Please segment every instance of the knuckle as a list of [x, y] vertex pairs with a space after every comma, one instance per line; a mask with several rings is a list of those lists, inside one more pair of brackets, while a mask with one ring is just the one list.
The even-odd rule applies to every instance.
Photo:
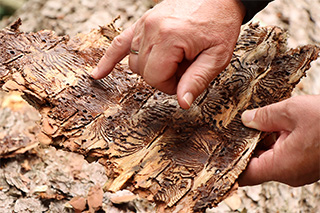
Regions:
[[[145, 69], [140, 73], [140, 77], [141, 75], [142, 77], [147, 84], [153, 87], [156, 87], [157, 83], [154, 78], [152, 74], [151, 76], [147, 69]], [[158, 80], [159, 82], [159, 79]]]
[[228, 65], [231, 59], [232, 55], [233, 49], [228, 46], [224, 45], [226, 44], [222, 44], [214, 47], [213, 50], [215, 52], [211, 53], [216, 56], [217, 65], [221, 65], [219, 66], [224, 67]]
[[191, 77], [194, 83], [194, 89], [195, 89], [197, 94], [198, 94], [202, 93], [204, 89], [208, 86], [211, 81], [212, 80], [210, 75], [206, 72], [202, 72], [200, 73], [194, 73]]
[[273, 120], [271, 119], [272, 111], [270, 106], [269, 106], [265, 106], [267, 107], [259, 108], [258, 109], [254, 118], [255, 121], [261, 124], [264, 124], [269, 123]]
[[163, 92], [171, 95], [176, 93], [176, 91], [177, 83], [172, 80], [172, 79], [157, 75], [149, 75], [149, 72], [144, 72], [144, 75], [142, 76], [145, 82], [152, 87], [153, 87]]
[[172, 20], [163, 18], [150, 14], [145, 20], [144, 22], [145, 30], [150, 31], [155, 31], [156, 29], [158, 36], [158, 38], [167, 39], [168, 37], [166, 36], [170, 35], [175, 34], [176, 31], [178, 27], [174, 24], [173, 25]]
[[158, 32], [160, 36], [167, 37], [169, 35], [171, 35], [175, 33], [176, 32], [176, 28], [175, 30], [174, 27], [169, 24], [166, 23], [168, 22], [165, 22], [161, 23], [161, 24], [159, 28], [159, 32]]
[[298, 112], [297, 113], [297, 108], [299, 104], [300, 103], [296, 101], [298, 100], [294, 98], [290, 98], [288, 99], [283, 102], [284, 106], [282, 112], [283, 110], [283, 117], [287, 119], [287, 120], [291, 120]]
[[[288, 99], [287, 100], [266, 106], [258, 109], [254, 118], [255, 122], [259, 123], [261, 125], [274, 126], [279, 126], [279, 125], [288, 130], [292, 129], [295, 125], [295, 121], [294, 120], [296, 116], [297, 112], [296, 108], [297, 104], [298, 103], [294, 100]], [[283, 126], [284, 124], [286, 127]]]
[[143, 22], [145, 29], [149, 30], [150, 29], [155, 28], [153, 27], [159, 24], [159, 16], [157, 16], [152, 13], [151, 13], [146, 16], [145, 17], [143, 20]]
[[158, 89], [160, 89], [161, 86], [160, 86], [163, 81], [163, 79], [159, 78], [160, 77], [154, 75], [150, 75], [148, 72], [144, 71], [142, 75], [141, 75], [147, 84]]
[[119, 48], [123, 46], [124, 40], [120, 34], [119, 36], [117, 36], [113, 39], [112, 44], [115, 48]]

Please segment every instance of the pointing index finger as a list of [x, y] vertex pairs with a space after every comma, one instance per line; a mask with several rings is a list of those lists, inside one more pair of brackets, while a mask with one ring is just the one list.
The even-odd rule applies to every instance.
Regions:
[[129, 52], [134, 34], [135, 24], [130, 27], [122, 32], [121, 34], [114, 38], [114, 39], [110, 45], [107, 49], [104, 55], [100, 60], [96, 68], [92, 71], [91, 76], [95, 79], [100, 79], [106, 76], [112, 71], [116, 64], [122, 60]]

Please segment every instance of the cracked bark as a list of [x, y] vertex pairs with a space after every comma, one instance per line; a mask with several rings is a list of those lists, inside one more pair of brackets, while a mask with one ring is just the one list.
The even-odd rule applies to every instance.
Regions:
[[3, 89], [19, 91], [28, 102], [39, 110], [42, 117], [41, 122], [42, 131], [53, 140], [53, 145], [64, 147], [92, 158], [97, 158], [106, 168], [110, 178], [103, 189], [114, 192], [126, 187], [141, 196], [157, 203], [159, 211], [203, 211], [208, 207], [215, 206], [229, 194], [236, 187], [236, 179], [245, 167], [256, 145], [264, 136], [261, 132], [247, 128], [241, 124], [240, 115], [244, 110], [267, 105], [290, 97], [291, 92], [309, 68], [311, 62], [318, 57], [319, 48], [313, 45], [306, 45], [291, 50], [286, 47], [286, 34], [279, 27], [260, 27], [255, 23], [243, 31], [235, 49], [230, 65], [217, 77], [189, 110], [180, 109], [175, 96], [168, 96], [147, 85], [140, 77], [132, 73], [125, 64], [118, 64], [114, 71], [106, 79], [94, 81], [89, 75], [113, 37], [119, 33], [113, 24], [70, 38], [66, 36], [56, 36], [53, 32], [46, 30], [35, 33], [24, 33], [19, 31], [20, 20], [1, 32], [0, 83]]

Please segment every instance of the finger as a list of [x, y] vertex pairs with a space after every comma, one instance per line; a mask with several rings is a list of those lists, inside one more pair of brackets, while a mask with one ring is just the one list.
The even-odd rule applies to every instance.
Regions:
[[115, 37], [111, 44], [107, 49], [104, 55], [100, 60], [96, 68], [92, 71], [91, 76], [95, 79], [100, 79], [104, 77], [110, 73], [113, 69], [116, 64], [120, 61], [128, 54], [130, 50], [131, 44], [134, 34], [135, 24], [129, 28], [123, 31], [119, 36]]
[[[141, 75], [139, 65], [139, 61], [143, 56], [142, 51], [143, 49], [141, 45], [140, 46], [141, 40], [144, 37], [142, 25], [140, 24], [135, 24], [134, 35], [134, 36], [132, 39], [129, 50], [129, 66], [131, 70], [132, 71], [137, 74]], [[141, 19], [140, 20], [141, 22]]]
[[287, 100], [281, 102], [273, 104], [260, 108], [252, 110], [246, 110], [242, 115], [242, 120], [243, 124], [249, 127], [268, 132], [279, 131], [291, 131], [295, 128], [295, 123], [293, 118], [290, 112], [290, 108], [287, 105]]
[[[253, 157], [250, 161], [245, 171], [240, 176], [238, 181], [240, 186], [261, 184], [261, 183], [273, 180], [274, 181], [279, 181], [287, 184], [288, 176], [290, 179], [294, 179], [293, 174], [297, 174], [296, 173], [295, 169], [300, 157], [299, 152], [297, 153], [296, 147], [292, 147], [293, 138], [292, 134], [283, 131], [272, 148], [266, 151], [261, 151], [257, 157]], [[303, 168], [303, 165], [298, 166]]]
[[253, 185], [261, 184], [261, 183], [272, 180], [274, 178], [272, 177], [273, 173], [274, 164], [273, 157], [273, 151], [272, 149], [262, 153], [259, 157], [253, 157], [248, 165], [246, 169], [240, 176], [238, 180], [238, 182], [240, 186]]
[[183, 75], [180, 80], [178, 85], [177, 94], [178, 100], [181, 107], [185, 109], [188, 109], [197, 97], [206, 89], [209, 84], [227, 65], [229, 60], [227, 56], [222, 61], [219, 59], [214, 57], [215, 53], [213, 48], [203, 51], [189, 67]]
[[139, 70], [139, 64], [138, 62], [139, 58], [138, 60], [139, 56], [136, 54], [130, 53], [129, 58], [129, 66], [131, 71], [140, 75]]
[[[169, 49], [164, 45], [154, 45], [150, 52], [142, 75], [146, 82], [150, 85], [166, 93], [171, 94], [175, 94], [177, 85], [176, 71], [179, 63], [183, 60], [184, 54], [183, 49], [177, 48], [171, 48], [170, 52], [166, 51]], [[140, 63], [138, 68], [141, 68]]]

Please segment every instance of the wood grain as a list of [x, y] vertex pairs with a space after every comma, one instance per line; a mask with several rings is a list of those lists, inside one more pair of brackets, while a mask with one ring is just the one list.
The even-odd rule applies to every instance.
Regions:
[[260, 27], [253, 23], [243, 30], [235, 49], [230, 65], [211, 83], [209, 87], [195, 102], [189, 110], [184, 110], [179, 107], [175, 96], [166, 95], [147, 85], [142, 78], [132, 73], [125, 63], [119, 64], [107, 78], [98, 81], [91, 78], [89, 74], [112, 40], [119, 32], [112, 24], [92, 31], [88, 34], [80, 34], [72, 38], [65, 36], [57, 36], [51, 31], [44, 30], [34, 33], [24, 33], [19, 31], [20, 19], [13, 24], [0, 32], [0, 84], [4, 90], [19, 90], [28, 102], [39, 110], [42, 116], [41, 123], [42, 131], [52, 139], [52, 144], [59, 147], [64, 147], [89, 157], [99, 159], [102, 164], [106, 166], [109, 180], [103, 189], [114, 192], [120, 189], [127, 188], [143, 197], [156, 202], [159, 211], [197, 212], [218, 204], [235, 188], [236, 179], [245, 168], [256, 145], [263, 137], [263, 133], [243, 126], [240, 117], [244, 110], [264, 106], [290, 97], [292, 90], [310, 67], [310, 63], [318, 57], [319, 48], [313, 45], [302, 46], [295, 49], [288, 49], [286, 45], [287, 34], [278, 27]]

